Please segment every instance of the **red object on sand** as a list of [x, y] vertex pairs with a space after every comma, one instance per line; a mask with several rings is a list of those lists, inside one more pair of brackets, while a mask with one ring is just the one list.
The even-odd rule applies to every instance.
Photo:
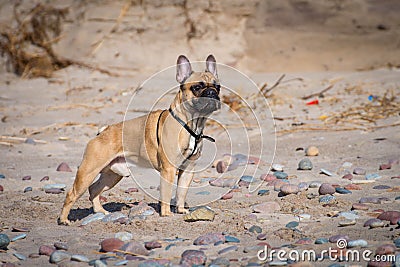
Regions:
[[318, 99], [314, 100], [311, 101], [306, 103], [306, 105], [318, 105], [319, 103]]

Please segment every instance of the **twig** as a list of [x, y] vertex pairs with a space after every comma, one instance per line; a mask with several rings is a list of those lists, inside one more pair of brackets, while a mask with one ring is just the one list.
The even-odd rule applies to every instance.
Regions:
[[[11, 142], [21, 143], [26, 141], [28, 139], [26, 138], [21, 137], [5, 136], [0, 136], [0, 139], [6, 141], [10, 142], [13, 143]], [[46, 144], [47, 144], [47, 141], [37, 139], [33, 139], [35, 143]]]
[[275, 83], [274, 85], [273, 85], [269, 88], [267, 88], [267, 84], [266, 83], [262, 86], [260, 90], [263, 95], [266, 96], [267, 93], [271, 91], [280, 84], [282, 80], [285, 76], [285, 74], [282, 74], [279, 78]]
[[46, 109], [46, 111], [51, 111], [63, 109], [68, 109], [83, 108], [87, 109], [98, 110], [105, 107], [106, 106], [91, 106], [84, 104], [69, 104], [67, 105], [55, 106], [51, 106]]
[[11, 147], [13, 145], [11, 143], [7, 142], [0, 142], [0, 145], [8, 146]]
[[308, 95], [301, 98], [302, 100], [306, 100], [316, 96], [319, 96], [328, 91], [334, 87], [334, 84], [332, 84], [330, 85], [326, 88], [319, 92]]

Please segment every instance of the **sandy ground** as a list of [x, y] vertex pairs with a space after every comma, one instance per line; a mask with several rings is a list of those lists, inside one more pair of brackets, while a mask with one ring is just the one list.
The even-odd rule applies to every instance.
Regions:
[[[211, 2], [198, 9], [191, 1], [184, 10], [178, 3], [170, 6], [148, 4], [147, 9], [134, 5], [120, 23], [117, 32], [110, 32], [124, 3], [106, 2], [100, 4], [72, 5], [72, 15], [81, 18], [65, 24], [66, 35], [56, 48], [66, 55], [104, 66], [119, 74], [115, 77], [73, 66], [55, 72], [52, 78], [22, 79], [5, 71], [0, 74], [0, 114], [1, 120], [0, 173], [6, 177], [0, 181], [5, 190], [0, 193], [0, 231], [12, 238], [20, 234], [12, 231], [13, 227], [28, 228], [27, 238], [10, 243], [9, 250], [0, 252], [0, 261], [23, 266], [51, 266], [47, 255], [20, 261], [12, 253], [17, 252], [26, 256], [38, 252], [39, 246], [61, 241], [68, 244], [68, 253], [86, 255], [90, 260], [100, 258], [100, 241], [123, 231], [132, 233], [135, 241], [143, 242], [161, 239], [162, 247], [153, 251], [148, 259], [165, 258], [178, 265], [183, 250], [200, 248], [193, 245], [193, 240], [204, 233], [224, 232], [240, 239], [238, 250], [219, 255], [218, 251], [232, 244], [202, 246], [208, 258], [207, 264], [219, 256], [230, 260], [231, 266], [244, 266], [257, 260], [256, 251], [244, 253], [243, 248], [260, 244], [257, 235], [247, 230], [254, 225], [260, 226], [269, 244], [276, 248], [292, 246], [295, 250], [314, 249], [318, 252], [336, 244], [295, 244], [300, 238], [328, 238], [336, 234], [346, 234], [351, 239], [366, 239], [373, 254], [380, 245], [393, 243], [400, 235], [399, 227], [386, 223], [385, 227], [372, 229], [362, 226], [366, 220], [378, 216], [381, 211], [399, 210], [399, 183], [400, 165], [395, 163], [388, 170], [378, 170], [380, 164], [400, 159], [400, 117], [400, 69], [379, 66], [399, 65], [398, 2], [390, 1], [382, 8], [369, 1], [344, 2], [333, 8], [327, 0], [313, 5], [305, 1], [281, 1], [274, 4], [234, 1], [227, 13], [221, 12], [226, 8]], [[187, 53], [192, 60], [202, 60], [211, 51], [219, 62], [236, 67], [250, 77], [255, 84], [226, 66], [219, 66], [224, 96], [234, 91], [242, 97], [244, 107], [233, 113], [226, 105], [212, 117], [205, 133], [217, 138], [215, 146], [207, 142], [187, 201], [190, 207], [206, 203], [217, 213], [213, 222], [184, 222], [182, 214], [165, 219], [156, 213], [145, 220], [134, 220], [127, 224], [94, 222], [81, 228], [80, 223], [92, 212], [87, 193], [75, 204], [71, 213], [72, 226], [57, 226], [56, 220], [66, 194], [46, 194], [43, 189], [44, 184], [63, 183], [70, 189], [86, 143], [96, 135], [101, 127], [140, 115], [155, 107], [166, 108], [176, 89], [174, 69], [170, 69], [144, 84], [139, 93], [136, 88], [152, 74], [174, 63], [178, 54]], [[291, 184], [318, 181], [344, 186], [352, 182], [341, 178], [347, 170], [341, 166], [346, 162], [351, 163], [350, 172], [356, 167], [362, 167], [369, 173], [377, 173], [383, 177], [347, 195], [334, 194], [337, 200], [333, 205], [322, 205], [317, 198], [309, 199], [306, 194], [319, 192], [317, 187], [303, 192], [282, 197], [258, 177], [269, 172], [272, 163], [282, 164]], [[131, 169], [135, 179], [126, 178], [112, 190], [102, 194], [106, 199], [105, 208], [113, 212], [120, 211], [127, 215], [130, 208], [142, 200], [157, 208], [158, 173], [150, 169]], [[226, 153], [240, 153], [261, 159], [260, 165], [247, 165], [221, 175], [209, 164]], [[208, 178], [240, 178], [243, 174], [255, 176], [257, 183], [234, 193], [233, 199], [219, 200], [220, 196], [228, 190], [209, 186]], [[354, 226], [339, 227], [340, 218], [333, 215], [341, 211], [350, 211], [353, 203], [366, 196], [388, 198], [382, 204], [368, 204], [368, 211], [357, 211], [359, 216]], [[315, 167], [310, 171], [297, 171], [298, 162], [305, 157], [304, 148], [312, 145], [319, 147], [320, 155], [310, 158]], [[251, 207], [257, 203], [278, 202], [281, 210], [265, 214], [254, 214]], [[283, 73], [287, 74], [278, 86], [268, 93], [267, 102], [255, 90], [267, 82], [267, 88], [272, 86]], [[284, 226], [289, 222], [298, 220], [300, 214], [309, 214], [311, 218], [301, 221], [295, 232]], [[167, 251], [167, 240], [177, 237], [185, 239]], [[63, 161], [71, 167], [72, 172], [57, 172], [56, 168]], [[3, 3], [1, 10], [3, 20], [10, 14], [10, 4]], [[188, 23], [198, 25], [193, 36], [188, 34]], [[269, 195], [257, 196], [259, 189], [270, 189]], [[142, 188], [137, 193], [124, 193], [130, 187]], [[328, 177], [320, 172], [321, 167], [334, 174]], [[327, 266], [335, 262], [327, 260], [314, 266]], [[24, 143], [23, 138], [33, 138], [37, 144]], [[372, 189], [377, 185], [388, 185], [388, 190]], [[191, 22], [180, 16], [187, 9]], [[87, 263], [68, 263], [72, 266], [87, 266]], [[319, 105], [305, 105], [318, 98]], [[107, 264], [112, 265], [121, 259], [110, 259]], [[306, 100], [301, 98], [314, 93], [318, 94]], [[137, 266], [139, 262], [129, 261], [128, 266]], [[199, 191], [209, 191], [209, 195], [198, 195]], [[49, 181], [39, 181], [45, 176], [49, 176]], [[32, 187], [32, 191], [24, 193], [26, 187]], [[353, 179], [366, 179], [361, 174]], [[182, 32], [178, 30], [181, 24], [185, 25]], [[163, 25], [171, 25], [168, 32]], [[317, 93], [329, 88], [323, 95]], [[31, 180], [21, 180], [29, 175]], [[376, 96], [371, 102], [368, 96]]]

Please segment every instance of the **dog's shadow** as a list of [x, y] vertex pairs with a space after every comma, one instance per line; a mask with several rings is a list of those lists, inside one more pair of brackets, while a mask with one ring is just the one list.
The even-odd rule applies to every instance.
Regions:
[[[71, 209], [68, 219], [72, 221], [76, 221], [81, 220], [94, 213], [92, 206], [91, 208], [83, 208]], [[122, 211], [123, 208], [130, 208], [126, 203], [112, 202], [103, 205], [104, 208], [111, 213], [113, 212]]]

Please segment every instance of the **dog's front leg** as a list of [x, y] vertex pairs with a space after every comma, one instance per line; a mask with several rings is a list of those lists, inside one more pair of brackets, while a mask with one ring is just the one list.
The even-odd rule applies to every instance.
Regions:
[[168, 168], [163, 168], [161, 171], [160, 192], [161, 212], [161, 216], [172, 216], [173, 214], [170, 209], [170, 203], [172, 196], [172, 191], [176, 170], [173, 166]]
[[184, 170], [179, 170], [178, 177], [178, 181], [176, 197], [176, 201], [177, 211], [178, 213], [185, 214], [189, 212], [185, 207], [185, 202], [188, 190], [193, 178], [194, 174], [192, 171], [194, 167], [192, 163]]

